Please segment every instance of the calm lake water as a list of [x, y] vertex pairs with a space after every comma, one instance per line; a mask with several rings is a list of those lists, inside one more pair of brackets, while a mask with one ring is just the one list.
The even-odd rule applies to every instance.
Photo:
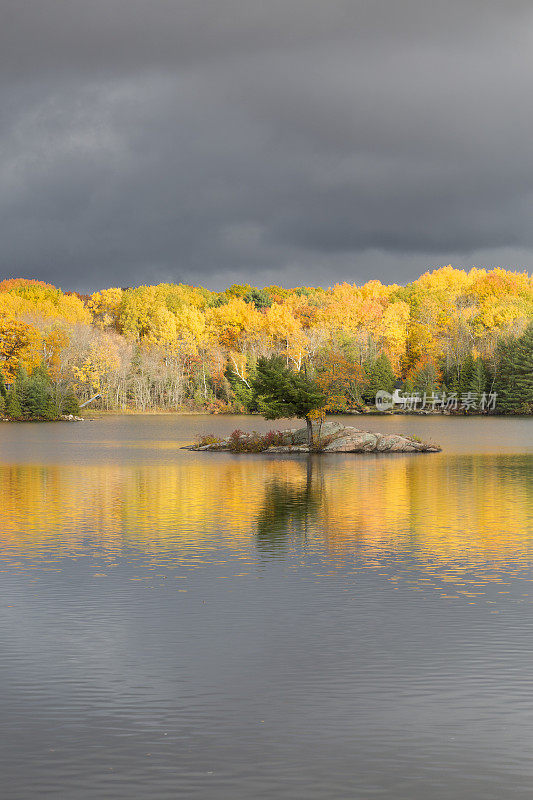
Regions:
[[280, 425], [244, 417], [116, 416], [83, 423], [0, 425], [0, 610], [1, 775], [3, 800], [64, 799], [333, 800], [498, 800], [531, 797], [533, 782], [533, 419], [351, 417], [347, 422], [373, 430], [409, 432], [442, 444], [443, 453], [423, 455], [232, 456], [179, 450], [199, 432], [227, 433], [235, 428], [266, 430]]

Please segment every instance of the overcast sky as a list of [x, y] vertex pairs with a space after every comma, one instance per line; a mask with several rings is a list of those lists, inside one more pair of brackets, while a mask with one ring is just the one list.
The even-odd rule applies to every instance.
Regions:
[[151, 0], [0, 0], [0, 277], [36, 277], [82, 291], [171, 280], [222, 288], [233, 282], [330, 285], [339, 280], [360, 282], [371, 278], [404, 283], [434, 265], [498, 265], [533, 270], [533, 5], [530, 0]]

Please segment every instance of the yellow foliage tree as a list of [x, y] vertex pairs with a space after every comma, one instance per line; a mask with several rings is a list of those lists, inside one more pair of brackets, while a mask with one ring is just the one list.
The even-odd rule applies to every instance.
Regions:
[[0, 319], [0, 369], [6, 382], [12, 382], [20, 368], [30, 371], [40, 363], [40, 335], [38, 330], [33, 326], [3, 315]]

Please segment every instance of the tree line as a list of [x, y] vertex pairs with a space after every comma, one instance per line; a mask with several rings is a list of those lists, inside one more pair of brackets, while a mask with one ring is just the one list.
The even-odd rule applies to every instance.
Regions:
[[[44, 282], [20, 279], [0, 281], [0, 370], [3, 380], [1, 413], [13, 418], [54, 417], [97, 395], [92, 407], [113, 410], [202, 410], [214, 412], [258, 411], [251, 388], [259, 360], [276, 356], [295, 374], [305, 374], [324, 395], [327, 411], [338, 412], [371, 408], [378, 390], [391, 391], [401, 382], [403, 392], [475, 394], [496, 393], [496, 412], [531, 413], [533, 409], [532, 362], [533, 278], [527, 274], [501, 269], [454, 269], [450, 266], [428, 272], [406, 286], [369, 281], [361, 286], [344, 283], [324, 288], [234, 285], [220, 292], [179, 284], [104, 289], [87, 296], [64, 291]], [[30, 397], [41, 397], [40, 413]]]

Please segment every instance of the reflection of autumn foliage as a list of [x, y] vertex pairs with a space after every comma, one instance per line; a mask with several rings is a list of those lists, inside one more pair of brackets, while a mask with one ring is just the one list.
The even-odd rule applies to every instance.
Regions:
[[533, 554], [533, 487], [530, 480], [531, 459], [520, 455], [413, 458], [400, 456], [389, 459], [377, 456], [337, 461], [315, 460], [311, 475], [306, 462], [292, 460], [236, 459], [218, 454], [216, 458], [135, 466], [125, 463], [76, 466], [0, 466], [0, 558], [56, 558], [101, 549], [102, 553], [121, 554], [133, 548], [154, 556], [168, 554], [179, 560], [194, 552], [202, 553], [221, 546], [237, 551], [257, 546], [268, 552], [296, 546], [303, 541], [317, 552], [343, 560], [364, 555], [378, 559], [401, 553], [422, 563], [452, 565], [467, 570], [474, 564], [529, 564]]
[[323, 477], [315, 458], [311, 456], [307, 458], [305, 467], [306, 471], [305, 480], [297, 482], [276, 478], [265, 485], [263, 504], [257, 517], [257, 546], [260, 551], [271, 554], [279, 550], [285, 550], [291, 535], [306, 536], [317, 521], [324, 499]]

